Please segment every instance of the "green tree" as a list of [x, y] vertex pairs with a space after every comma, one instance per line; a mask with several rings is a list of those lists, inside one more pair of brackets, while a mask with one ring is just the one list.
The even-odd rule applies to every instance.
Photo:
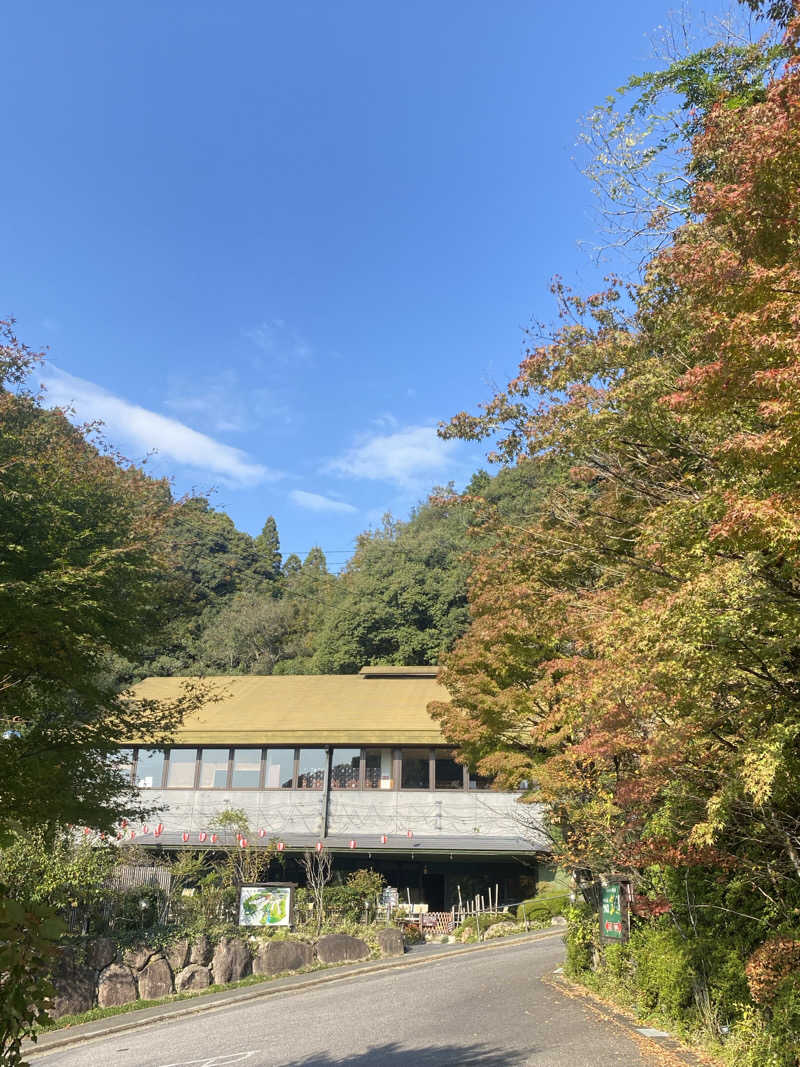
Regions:
[[255, 539], [255, 545], [261, 557], [265, 560], [269, 574], [274, 580], [280, 576], [282, 568], [282, 559], [277, 525], [273, 516], [269, 516], [266, 520], [261, 532]]
[[135, 659], [148, 635], [162, 625], [172, 582], [170, 563], [159, 547], [165, 525], [177, 512], [166, 484], [98, 448], [58, 410], [48, 410], [23, 384], [37, 357], [16, 339], [10, 322], [0, 329], [0, 506], [0, 826], [71, 822], [108, 830], [120, 814], [139, 812], [141, 803], [124, 784], [112, 757], [122, 736], [139, 736], [154, 743], [167, 737], [188, 709], [199, 706], [203, 693], [189, 684], [181, 698], [171, 704], [137, 700], [118, 690], [107, 669], [109, 654]]
[[263, 594], [243, 593], [237, 595], [216, 616], [203, 633], [199, 646], [199, 654], [204, 668], [228, 673], [271, 674], [279, 661], [295, 658], [303, 652], [302, 640], [297, 638], [301, 609], [297, 601], [286, 598], [277, 600]]

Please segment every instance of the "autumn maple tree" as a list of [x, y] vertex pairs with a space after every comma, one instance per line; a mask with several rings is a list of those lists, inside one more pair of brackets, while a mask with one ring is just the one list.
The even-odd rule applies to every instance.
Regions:
[[476, 415], [460, 414], [441, 432], [470, 440], [497, 434], [497, 456], [506, 462], [563, 463], [570, 473], [550, 492], [536, 522], [499, 529], [470, 579], [471, 627], [445, 662], [443, 680], [454, 700], [435, 709], [447, 734], [479, 769], [506, 785], [533, 782], [529, 798], [546, 803], [556, 854], [575, 867], [658, 873], [664, 886], [676, 870], [721, 873], [778, 921], [793, 921], [800, 898], [800, 676], [800, 199], [800, 78], [795, 21], [787, 35], [788, 59], [770, 82], [746, 98], [716, 93], [698, 125], [688, 171], [691, 193], [684, 222], [634, 285], [611, 278], [606, 291], [584, 299], [555, 283], [562, 321], [553, 339], [530, 346], [515, 380]]

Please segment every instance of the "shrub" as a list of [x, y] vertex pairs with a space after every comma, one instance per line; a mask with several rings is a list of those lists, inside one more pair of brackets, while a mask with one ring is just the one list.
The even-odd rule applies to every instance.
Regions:
[[793, 1032], [786, 1029], [786, 1019], [780, 1016], [769, 1021], [756, 1007], [746, 1006], [738, 1023], [732, 1029], [724, 1048], [724, 1058], [733, 1067], [796, 1067], [798, 1042], [800, 1038], [796, 1027]]
[[568, 904], [563, 912], [567, 920], [567, 929], [565, 937], [566, 955], [564, 970], [568, 976], [577, 977], [591, 971], [596, 947], [597, 929], [597, 917], [585, 903]]
[[[480, 914], [479, 920], [481, 932], [485, 932], [491, 925], [498, 923], [514, 923], [514, 917], [510, 912], [488, 913], [489, 912]], [[474, 915], [470, 915], [459, 926], [459, 932], [466, 930], [477, 932], [478, 921]]]
[[569, 895], [565, 893], [547, 893], [524, 901], [517, 908], [516, 915], [518, 921], [523, 921], [526, 917], [530, 921], [542, 922], [546, 919], [548, 921], [555, 916], [564, 914], [565, 908], [569, 903]]
[[24, 905], [8, 896], [8, 888], [0, 884], [0, 1062], [7, 1067], [22, 1065], [21, 1042], [27, 1036], [35, 1037], [37, 1026], [47, 1022], [46, 1005], [54, 990], [47, 976], [57, 952], [56, 943], [65, 926], [48, 908], [33, 904]]
[[785, 978], [800, 972], [800, 940], [779, 937], [768, 940], [752, 953], [747, 963], [746, 970], [748, 985], [753, 999], [756, 1003], [763, 1004], [771, 1002], [774, 998], [780, 985]]
[[674, 928], [658, 925], [642, 925], [632, 933], [630, 944], [630, 953], [635, 965], [635, 991], [639, 1008], [645, 1014], [657, 1012], [674, 1021], [683, 1021], [693, 1001], [694, 982], [696, 975], [686, 944]]

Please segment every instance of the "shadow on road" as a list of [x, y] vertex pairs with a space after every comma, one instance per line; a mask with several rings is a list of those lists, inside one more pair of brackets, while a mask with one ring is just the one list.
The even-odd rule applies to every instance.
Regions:
[[479, 1045], [447, 1045], [417, 1048], [400, 1047], [396, 1042], [371, 1047], [365, 1052], [342, 1058], [335, 1058], [322, 1053], [300, 1060], [293, 1061], [286, 1067], [373, 1067], [378, 1064], [388, 1067], [442, 1067], [444, 1065], [458, 1065], [462, 1067], [513, 1067], [525, 1062], [520, 1053], [512, 1050], [494, 1049]]

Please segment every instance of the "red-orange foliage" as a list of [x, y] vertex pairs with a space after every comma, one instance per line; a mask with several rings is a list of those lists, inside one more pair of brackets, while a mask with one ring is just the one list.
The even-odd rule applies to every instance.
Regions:
[[758, 1004], [767, 1004], [774, 999], [778, 986], [786, 979], [793, 975], [796, 981], [800, 980], [800, 941], [779, 937], [770, 939], [753, 952], [747, 962], [746, 971], [751, 996]]
[[436, 709], [446, 732], [478, 767], [505, 785], [534, 780], [530, 797], [547, 803], [561, 857], [600, 869], [657, 862], [739, 869], [769, 888], [770, 900], [783, 899], [786, 882], [800, 871], [800, 556], [800, 67], [794, 58], [758, 103], [734, 107], [719, 100], [694, 146], [704, 168], [692, 195], [696, 215], [650, 263], [642, 285], [625, 290], [617, 280], [602, 294], [583, 300], [555, 284], [564, 324], [551, 343], [530, 349], [515, 380], [476, 416], [459, 414], [444, 433], [474, 439], [501, 429], [498, 457], [547, 465], [559, 461], [571, 474], [552, 492], [539, 520], [525, 529], [497, 529], [496, 546], [482, 557], [470, 584], [472, 627], [446, 661], [443, 679], [454, 700]]

